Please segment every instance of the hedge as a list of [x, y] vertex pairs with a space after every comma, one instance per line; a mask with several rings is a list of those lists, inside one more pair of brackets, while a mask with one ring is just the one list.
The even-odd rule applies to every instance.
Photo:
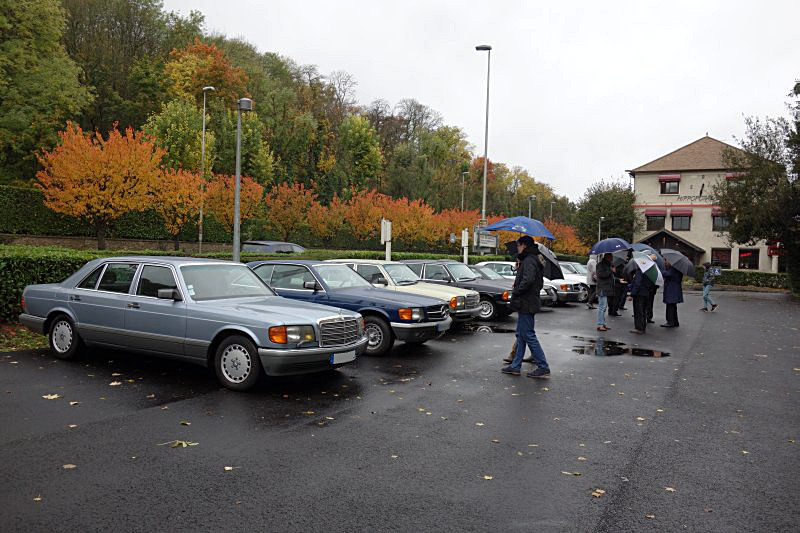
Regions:
[[[715, 278], [715, 283], [721, 285], [746, 286], [781, 289], [790, 289], [789, 276], [784, 273], [774, 273], [743, 270], [722, 270], [721, 275]], [[695, 280], [701, 284], [705, 271], [703, 266], [695, 266]]]

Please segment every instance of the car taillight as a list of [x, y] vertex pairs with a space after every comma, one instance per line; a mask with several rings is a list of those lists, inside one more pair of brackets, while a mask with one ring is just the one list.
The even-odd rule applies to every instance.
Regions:
[[25, 303], [25, 299], [24, 295], [22, 296], [21, 297], [20, 304], [23, 311], [23, 312], [27, 312]]
[[274, 327], [270, 327], [268, 331], [269, 335], [269, 340], [274, 343], [279, 344], [287, 344], [288, 338], [287, 332], [285, 326], [276, 326]]

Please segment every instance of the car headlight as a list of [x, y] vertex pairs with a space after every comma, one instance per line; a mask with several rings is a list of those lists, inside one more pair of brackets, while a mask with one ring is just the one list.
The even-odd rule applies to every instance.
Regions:
[[359, 317], [358, 324], [358, 336], [361, 337], [364, 335], [365, 327], [365, 321], [363, 317]]
[[502, 300], [506, 301], [510, 299], [510, 296], [508, 291], [504, 291], [502, 295]]
[[562, 291], [568, 291], [570, 288], [571, 287], [567, 284], [561, 284], [560, 287]]
[[315, 333], [313, 327], [308, 324], [303, 326], [278, 326], [270, 327], [268, 331], [270, 341], [277, 344], [286, 344], [288, 343], [297, 344], [305, 342], [313, 342], [315, 339]]
[[398, 313], [401, 319], [410, 321], [415, 320], [421, 320], [423, 316], [422, 309], [418, 308], [403, 308], [399, 309]]

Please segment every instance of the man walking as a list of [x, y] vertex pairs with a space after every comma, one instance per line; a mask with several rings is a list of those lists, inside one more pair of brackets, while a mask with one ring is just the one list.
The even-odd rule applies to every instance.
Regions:
[[682, 291], [682, 282], [683, 274], [672, 266], [670, 262], [665, 260], [666, 269], [663, 275], [664, 282], [663, 293], [663, 301], [666, 305], [666, 323], [661, 325], [661, 327], [674, 328], [679, 326], [677, 310], [677, 304], [683, 302]]
[[710, 292], [714, 285], [715, 281], [715, 273], [713, 270], [711, 263], [707, 262], [703, 264], [705, 271], [702, 281], [703, 287], [703, 300], [704, 306], [700, 310], [706, 312], [711, 311], [715, 311], [718, 306], [710, 296]]
[[635, 329], [630, 331], [633, 333], [642, 334], [646, 333], [648, 305], [651, 296], [655, 291], [655, 284], [637, 267], [634, 273], [631, 290], [633, 301], [634, 321]]
[[597, 326], [597, 331], [608, 331], [609, 329], [605, 323], [605, 313], [608, 306], [609, 297], [613, 297], [614, 287], [614, 268], [612, 265], [612, 254], [608, 253], [603, 255], [602, 260], [598, 263], [596, 268], [597, 282], [598, 305]]
[[588, 261], [586, 266], [587, 270], [586, 279], [586, 283], [589, 288], [586, 302], [587, 306], [587, 309], [592, 309], [596, 308], [592, 305], [596, 294], [596, 285], [597, 281], [596, 276], [596, 268], [597, 262], [594, 256], [590, 255], [589, 261]]
[[521, 365], [524, 357], [526, 346], [530, 349], [533, 359], [533, 363], [538, 367], [526, 375], [532, 378], [542, 378], [550, 375], [550, 370], [543, 351], [535, 332], [535, 313], [539, 312], [540, 306], [539, 294], [543, 285], [543, 269], [538, 258], [539, 250], [536, 244], [530, 236], [523, 236], [517, 242], [519, 263], [512, 291], [511, 306], [518, 313], [517, 326], [517, 348], [515, 356], [510, 365], [503, 367], [502, 372], [508, 374], [518, 376], [521, 372]]

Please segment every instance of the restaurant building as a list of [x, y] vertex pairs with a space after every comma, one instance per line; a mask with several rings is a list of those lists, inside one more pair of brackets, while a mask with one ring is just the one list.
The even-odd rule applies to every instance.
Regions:
[[643, 228], [634, 235], [634, 241], [646, 243], [657, 249], [664, 248], [677, 249], [699, 265], [708, 261], [727, 269], [742, 269], [778, 272], [778, 256], [772, 254], [776, 251], [764, 242], [751, 246], [731, 245], [725, 233], [728, 222], [713, 199], [714, 186], [722, 180], [736, 178], [737, 174], [726, 168], [723, 155], [726, 149], [739, 150], [735, 147], [706, 136], [628, 172], [634, 181], [635, 202], [634, 207], [645, 221]]

